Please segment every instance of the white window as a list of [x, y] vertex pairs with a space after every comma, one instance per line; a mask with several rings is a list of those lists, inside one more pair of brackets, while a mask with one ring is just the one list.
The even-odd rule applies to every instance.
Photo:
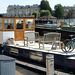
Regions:
[[12, 11], [12, 16], [15, 16], [15, 11]]
[[23, 14], [22, 13], [22, 10], [19, 10], [19, 15]]
[[29, 9], [26, 9], [26, 15], [29, 15]]
[[23, 11], [23, 15], [24, 17], [26, 13], [25, 12], [25, 8]]
[[16, 15], [18, 15], [18, 10], [16, 10]]
[[2, 19], [0, 17], [0, 29], [2, 29]]
[[31, 9], [31, 16], [33, 12], [33, 9]]

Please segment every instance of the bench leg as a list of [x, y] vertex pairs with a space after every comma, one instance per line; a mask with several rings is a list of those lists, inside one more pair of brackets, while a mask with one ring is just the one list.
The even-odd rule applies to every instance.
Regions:
[[59, 49], [61, 49], [61, 45], [64, 43], [60, 42], [59, 43]]
[[41, 44], [39, 40], [39, 50], [40, 48], [40, 44]]
[[58, 45], [58, 43], [54, 42], [53, 41], [51, 49], [54, 49], [52, 48], [56, 49]]
[[27, 47], [28, 45], [28, 40], [27, 42]]
[[52, 42], [52, 46], [51, 49], [53, 49], [54, 43], [55, 42]]
[[[40, 50], [40, 46], [41, 42], [39, 42], [39, 48]], [[42, 44], [44, 50], [44, 41]]]
[[44, 41], [43, 43], [43, 50], [44, 48]]
[[28, 40], [26, 43], [24, 39], [24, 46], [28, 46]]
[[24, 41], [24, 47], [25, 45], [25, 39]]

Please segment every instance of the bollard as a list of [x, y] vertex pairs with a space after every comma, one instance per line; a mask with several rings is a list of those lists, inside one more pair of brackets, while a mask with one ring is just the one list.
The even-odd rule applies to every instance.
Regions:
[[54, 55], [51, 54], [47, 54], [46, 57], [46, 75], [54, 75]]

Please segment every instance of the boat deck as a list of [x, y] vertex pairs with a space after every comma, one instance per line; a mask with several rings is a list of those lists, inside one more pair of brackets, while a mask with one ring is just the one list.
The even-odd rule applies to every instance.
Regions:
[[75, 54], [75, 50], [71, 51], [73, 52], [68, 52], [66, 53], [61, 50], [63, 49], [59, 49], [59, 47], [56, 49], [51, 49], [52, 45], [51, 44], [47, 44], [43, 45], [46, 47], [43, 49], [41, 44], [41, 47], [39, 50], [39, 44], [37, 43], [30, 43], [27, 48], [27, 46], [23, 46], [25, 45], [22, 43], [17, 44], [19, 45], [10, 45], [8, 46], [17, 47], [22, 49], [26, 49], [27, 50], [28, 49], [29, 50], [41, 52], [47, 53], [60, 55], [65, 55], [63, 56], [68, 55], [74, 55]]

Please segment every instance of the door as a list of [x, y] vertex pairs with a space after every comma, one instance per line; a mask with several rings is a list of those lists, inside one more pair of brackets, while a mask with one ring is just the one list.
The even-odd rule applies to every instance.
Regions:
[[24, 27], [23, 23], [24, 23], [23, 19], [16, 19], [15, 22], [16, 20], [15, 24], [16, 22], [15, 27], [15, 41], [23, 41], [24, 39]]

